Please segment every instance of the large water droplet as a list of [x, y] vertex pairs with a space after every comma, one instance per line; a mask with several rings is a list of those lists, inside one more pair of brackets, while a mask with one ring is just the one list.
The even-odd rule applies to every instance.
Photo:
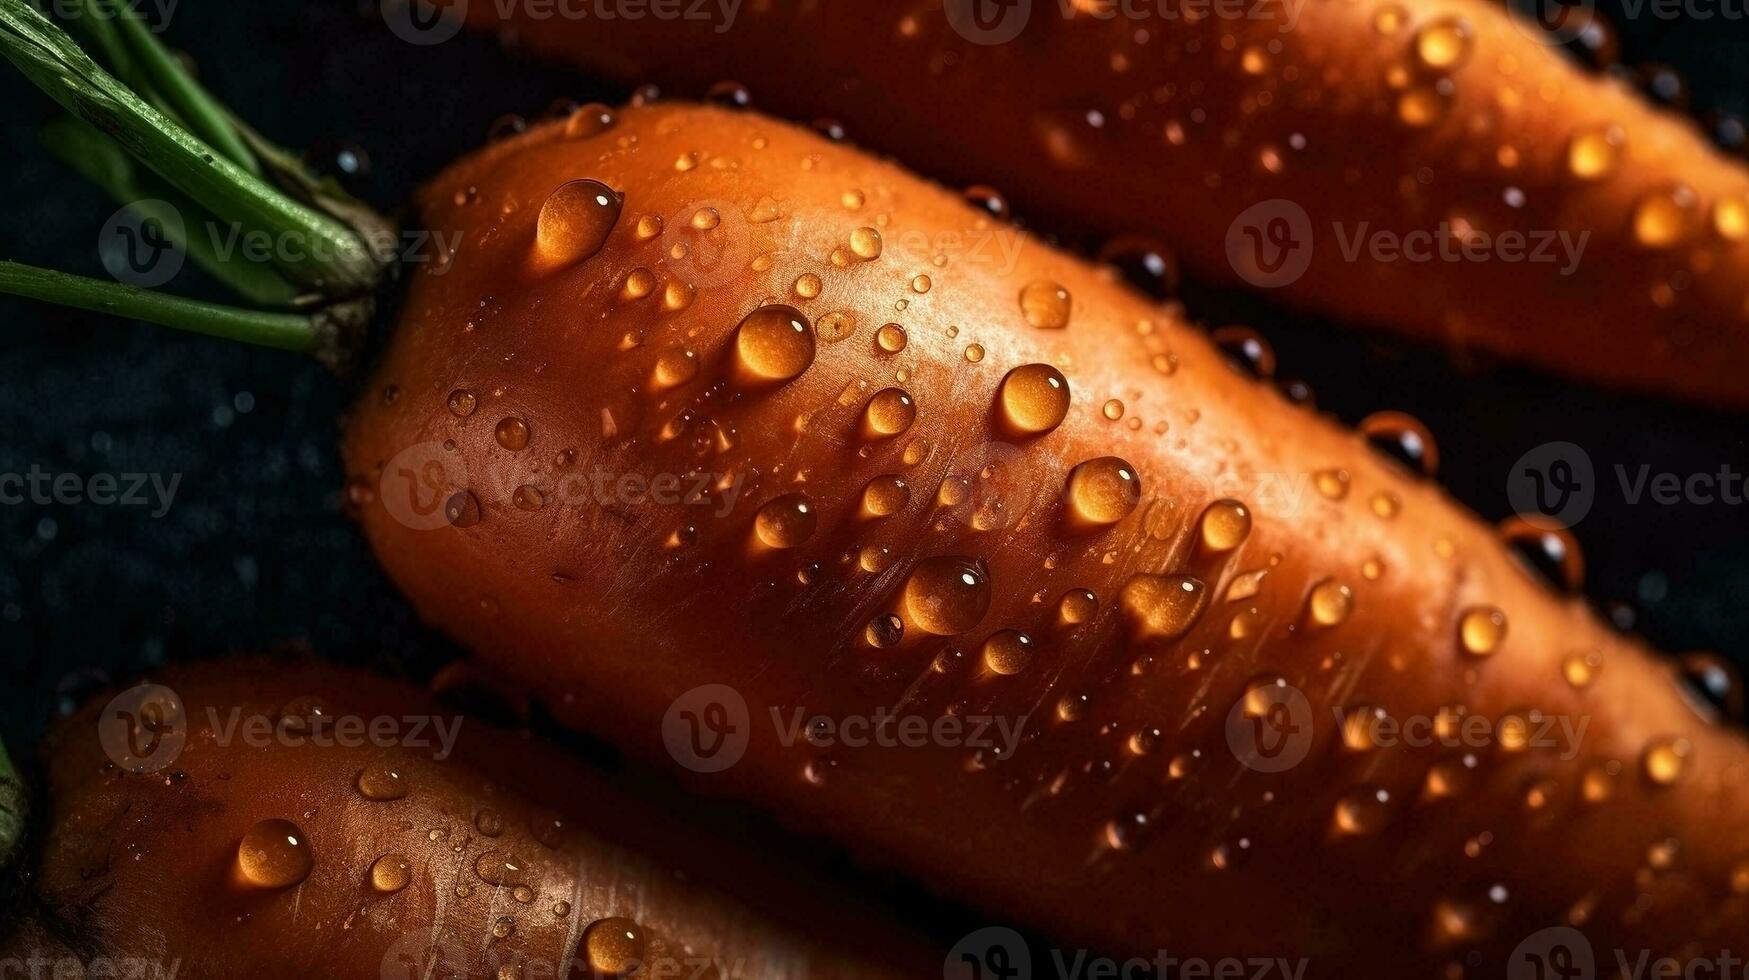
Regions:
[[998, 392], [998, 402], [1002, 422], [1015, 434], [1029, 436], [1047, 433], [1061, 424], [1069, 410], [1071, 397], [1068, 383], [1060, 371], [1048, 364], [1034, 363], [1015, 368], [1004, 377]]
[[1072, 306], [1071, 294], [1058, 283], [1046, 280], [1030, 282], [1020, 292], [1020, 304], [1024, 318], [1029, 325], [1043, 329], [1060, 329], [1066, 327], [1070, 321]]
[[1076, 520], [1088, 525], [1104, 526], [1116, 523], [1134, 511], [1141, 498], [1141, 482], [1133, 467], [1121, 458], [1108, 456], [1086, 461], [1075, 467], [1068, 478], [1066, 491], [1071, 513]]
[[1203, 582], [1191, 576], [1138, 574], [1128, 580], [1121, 591], [1119, 600], [1134, 639], [1138, 641], [1163, 641], [1176, 639], [1188, 633], [1203, 613], [1208, 601], [1208, 592]]
[[377, 858], [370, 867], [369, 872], [371, 887], [377, 892], [383, 894], [393, 894], [406, 888], [411, 879], [411, 864], [399, 854], [390, 853]]
[[818, 526], [818, 514], [809, 499], [800, 492], [777, 497], [760, 508], [755, 519], [755, 530], [761, 542], [772, 549], [787, 549], [799, 546], [812, 537]]
[[737, 329], [735, 342], [737, 363], [746, 379], [753, 382], [782, 383], [798, 377], [812, 365], [816, 352], [815, 336], [807, 318], [792, 306], [770, 305], [758, 308], [744, 318]]
[[645, 951], [645, 937], [643, 929], [632, 918], [616, 917], [595, 921], [585, 931], [582, 944], [587, 965], [599, 975], [617, 977], [627, 975], [641, 966]]
[[910, 574], [903, 591], [903, 603], [906, 616], [916, 626], [934, 635], [957, 635], [973, 629], [987, 612], [991, 601], [991, 591], [988, 570], [981, 561], [966, 557], [944, 556], [925, 559]]
[[554, 265], [569, 265], [589, 259], [600, 251], [617, 222], [623, 205], [623, 197], [602, 182], [592, 179], [570, 181], [551, 194], [542, 206], [537, 223], [537, 246], [543, 258]]
[[886, 388], [876, 393], [866, 405], [862, 417], [862, 432], [865, 437], [871, 439], [885, 439], [904, 433], [916, 419], [916, 405], [907, 393], [897, 388]]
[[281, 819], [267, 819], [254, 824], [239, 843], [237, 854], [237, 867], [244, 880], [259, 887], [277, 889], [293, 886], [305, 880], [315, 866], [313, 851], [305, 833], [294, 823]]

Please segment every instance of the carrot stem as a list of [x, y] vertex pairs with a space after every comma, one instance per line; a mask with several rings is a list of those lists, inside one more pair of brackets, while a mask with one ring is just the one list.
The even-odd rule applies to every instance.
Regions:
[[96, 20], [111, 19], [132, 57], [131, 63], [140, 69], [143, 77], [131, 80], [137, 87], [143, 83], [164, 100], [163, 108], [177, 116], [199, 137], [222, 152], [229, 160], [258, 177], [263, 173], [259, 163], [230, 124], [227, 112], [189, 73], [185, 67], [126, 3], [113, 0], [87, 0], [87, 5]]
[[0, 262], [0, 292], [84, 310], [140, 320], [194, 333], [302, 353], [320, 354], [324, 341], [322, 320], [318, 316], [263, 312], [198, 301], [11, 262]]
[[105, 72], [66, 35], [23, 0], [0, 0], [0, 53], [61, 105], [111, 136], [134, 157], [223, 220], [244, 229], [299, 243], [296, 257], [277, 255], [273, 264], [292, 282], [334, 298], [365, 295], [374, 289], [385, 271], [377, 256], [350, 227], [291, 198], [238, 165]]

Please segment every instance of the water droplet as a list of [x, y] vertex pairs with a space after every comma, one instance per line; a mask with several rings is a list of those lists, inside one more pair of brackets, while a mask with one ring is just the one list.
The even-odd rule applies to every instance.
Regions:
[[1417, 58], [1424, 67], [1437, 71], [1450, 71], [1460, 66], [1468, 58], [1471, 48], [1472, 31], [1467, 23], [1457, 17], [1442, 17], [1427, 24], [1416, 34], [1415, 49]]
[[1347, 498], [1350, 487], [1350, 475], [1343, 469], [1323, 469], [1314, 474], [1314, 483], [1320, 494], [1328, 499], [1339, 501]]
[[653, 384], [659, 389], [672, 388], [686, 383], [695, 378], [698, 372], [698, 358], [696, 352], [690, 349], [679, 347], [672, 347], [663, 351], [657, 358], [652, 376]]
[[1004, 676], [1010, 676], [1021, 673], [1030, 662], [1033, 652], [1033, 642], [1029, 636], [1017, 630], [1005, 629], [990, 636], [983, 645], [982, 654], [986, 668], [993, 673]]
[[377, 892], [383, 894], [397, 893], [407, 887], [411, 879], [411, 864], [399, 854], [390, 853], [377, 858], [370, 867], [369, 874], [372, 888]]
[[797, 547], [811, 538], [818, 527], [818, 515], [806, 495], [795, 493], [778, 497], [765, 504], [758, 512], [755, 519], [755, 530], [760, 540], [768, 547], [775, 549], [787, 549]]
[[520, 451], [526, 448], [530, 439], [530, 428], [526, 421], [513, 417], [507, 417], [499, 422], [495, 431], [496, 440], [504, 449], [514, 452]]
[[1102, 405], [1101, 414], [1109, 421], [1120, 421], [1125, 414], [1125, 407], [1122, 401], [1118, 399], [1109, 399]]
[[1679, 243], [1687, 237], [1696, 206], [1695, 193], [1684, 185], [1670, 189], [1648, 193], [1639, 200], [1634, 211], [1633, 224], [1635, 238], [1640, 244], [1649, 248], [1666, 248]]
[[1417, 128], [1429, 127], [1444, 118], [1452, 100], [1452, 90], [1447, 79], [1439, 83], [1417, 86], [1402, 93], [1398, 100], [1398, 118], [1406, 125]]
[[1598, 180], [1609, 176], [1615, 172], [1626, 140], [1625, 134], [1620, 127], [1608, 126], [1575, 133], [1568, 145], [1567, 160], [1568, 169], [1576, 177], [1583, 180]]
[[1687, 739], [1678, 737], [1661, 737], [1648, 744], [1642, 758], [1642, 768], [1647, 779], [1657, 786], [1670, 786], [1681, 778], [1692, 753], [1692, 745]]
[[466, 389], [457, 389], [448, 396], [447, 404], [449, 409], [455, 416], [463, 418], [471, 416], [477, 408], [477, 399], [473, 392]]
[[1024, 436], [1034, 436], [1053, 431], [1066, 418], [1071, 399], [1069, 386], [1062, 373], [1050, 365], [1034, 363], [1018, 367], [1008, 373], [1000, 384], [998, 399], [1002, 421], [1014, 433]]
[[611, 977], [626, 975], [641, 966], [645, 951], [645, 939], [643, 929], [630, 918], [616, 917], [595, 921], [585, 931], [582, 943], [588, 966], [598, 973]]
[[315, 866], [313, 851], [305, 834], [295, 823], [281, 819], [265, 819], [253, 825], [240, 842], [237, 853], [237, 867], [244, 880], [259, 887], [277, 889], [293, 886], [305, 880]]
[[477, 499], [470, 491], [462, 490], [450, 496], [445, 505], [445, 516], [450, 524], [459, 529], [466, 529], [478, 525], [483, 519], [483, 512]]
[[1501, 610], [1489, 606], [1478, 606], [1464, 610], [1459, 621], [1459, 638], [1463, 650], [1470, 655], [1480, 657], [1488, 656], [1497, 651], [1507, 634], [1507, 617]]
[[482, 854], [476, 861], [474, 866], [476, 874], [484, 881], [495, 886], [513, 886], [526, 883], [528, 872], [528, 866], [515, 856], [500, 852], [493, 851]]
[[1029, 283], [1020, 292], [1020, 304], [1024, 319], [1032, 327], [1044, 329], [1061, 329], [1067, 326], [1071, 318], [1072, 300], [1069, 291], [1054, 281], [1039, 280]]
[[1358, 426], [1358, 430], [1374, 449], [1420, 474], [1431, 478], [1437, 471], [1439, 458], [1436, 444], [1430, 432], [1419, 420], [1402, 412], [1384, 411], [1365, 417]]
[[1171, 253], [1157, 243], [1139, 236], [1123, 235], [1109, 241], [1098, 252], [1098, 261], [1115, 269], [1128, 284], [1143, 294], [1157, 301], [1168, 300], [1178, 291], [1179, 273], [1177, 261]]
[[1569, 685], [1576, 689], [1585, 689], [1593, 683], [1603, 667], [1603, 657], [1599, 651], [1570, 653], [1563, 661], [1562, 673]]
[[1141, 498], [1141, 482], [1133, 467], [1121, 458], [1108, 456], [1087, 461], [1076, 466], [1068, 478], [1066, 491], [1071, 511], [1075, 519], [1087, 525], [1105, 526], [1117, 523], [1134, 511]]
[[910, 396], [899, 388], [885, 388], [871, 397], [862, 414], [862, 434], [869, 439], [886, 439], [902, 434], [913, 424], [916, 414], [916, 407]]
[[908, 343], [908, 334], [902, 326], [896, 323], [887, 323], [877, 331], [876, 340], [882, 350], [888, 353], [898, 353], [904, 350]]
[[1578, 543], [1567, 530], [1534, 523], [1520, 516], [1506, 518], [1500, 525], [1500, 536], [1514, 557], [1537, 577], [1566, 592], [1577, 593], [1582, 586], [1584, 577], [1584, 562]]
[[1138, 641], [1164, 641], [1177, 639], [1190, 631], [1207, 607], [1208, 594], [1204, 583], [1192, 576], [1139, 574], [1130, 578], [1122, 588], [1119, 601], [1130, 627], [1132, 638]]
[[1210, 339], [1232, 364], [1248, 375], [1260, 379], [1272, 379], [1276, 370], [1276, 357], [1272, 347], [1256, 330], [1242, 326], [1231, 325], [1220, 327], [1211, 333]]
[[706, 101], [715, 105], [735, 109], [743, 109], [752, 106], [751, 91], [743, 84], [733, 81], [722, 81], [712, 85], [706, 92]]
[[1312, 624], [1323, 627], [1333, 627], [1346, 621], [1352, 613], [1353, 597], [1351, 589], [1346, 585], [1333, 579], [1325, 579], [1313, 587], [1308, 599], [1308, 611]]
[[998, 191], [985, 185], [976, 185], [966, 189], [963, 193], [964, 199], [973, 207], [981, 212], [999, 220], [1006, 220], [1010, 215], [1010, 208], [1006, 198]]
[[738, 327], [735, 339], [737, 362], [748, 381], [767, 383], [783, 383], [798, 377], [812, 365], [816, 354], [815, 336], [806, 316], [791, 306], [771, 305], [758, 308], [744, 318]]
[[1683, 655], [1679, 661], [1679, 670], [1683, 683], [1683, 689], [1706, 717], [1713, 720], [1721, 715], [1735, 721], [1744, 719], [1745, 699], [1739, 674], [1732, 663], [1716, 653], [1697, 652]]
[[911, 493], [909, 485], [902, 477], [890, 474], [875, 477], [864, 487], [861, 504], [862, 515], [875, 519], [890, 517], [909, 504]]
[[986, 613], [991, 602], [991, 589], [987, 567], [980, 561], [967, 557], [944, 556], [922, 560], [911, 573], [903, 590], [904, 611], [910, 621], [927, 632], [937, 635], [956, 635], [972, 630]]
[[883, 250], [883, 243], [881, 234], [877, 229], [864, 226], [853, 231], [850, 237], [850, 249], [859, 258], [865, 261], [873, 260], [879, 258]]
[[1241, 502], [1230, 499], [1223, 499], [1210, 504], [1204, 511], [1200, 520], [1202, 542], [1209, 551], [1223, 553], [1238, 547], [1247, 538], [1252, 526], [1252, 517], [1247, 507]]
[[1070, 626], [1079, 625], [1093, 620], [1098, 612], [1098, 599], [1090, 589], [1073, 589], [1064, 593], [1058, 604], [1058, 616], [1061, 623]]
[[864, 633], [866, 642], [871, 646], [880, 649], [891, 648], [902, 640], [904, 633], [904, 625], [900, 617], [892, 614], [884, 614], [875, 617], [866, 625]]
[[622, 196], [596, 179], [570, 181], [551, 194], [542, 206], [537, 223], [536, 241], [542, 258], [555, 265], [570, 265], [589, 259], [600, 251], [618, 221], [623, 203]]
[[576, 139], [593, 137], [609, 130], [615, 126], [617, 118], [613, 110], [608, 106], [598, 103], [591, 103], [579, 107], [569, 113], [564, 130], [566, 137]]
[[407, 782], [399, 771], [385, 764], [374, 764], [361, 770], [356, 779], [356, 787], [362, 796], [372, 801], [392, 801], [404, 798], [408, 793], [409, 787]]

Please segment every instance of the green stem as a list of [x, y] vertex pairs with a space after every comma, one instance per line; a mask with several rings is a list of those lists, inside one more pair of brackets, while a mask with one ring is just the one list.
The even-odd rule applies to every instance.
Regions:
[[[129, 205], [144, 217], [158, 217], [159, 223], [201, 268], [255, 306], [289, 308], [299, 297], [298, 290], [269, 266], [222, 256], [210, 236], [199, 233], [214, 221], [207, 212], [149, 174], [143, 174], [123, 149], [107, 136], [76, 117], [62, 116], [45, 125], [41, 134], [43, 143], [69, 166], [110, 195], [117, 203]], [[179, 227], [185, 231], [180, 237], [174, 234]]]
[[262, 174], [260, 164], [230, 125], [228, 113], [189, 73], [181, 62], [149, 29], [127, 3], [114, 0], [88, 0], [86, 5], [95, 20], [111, 19], [132, 56], [131, 63], [141, 69], [142, 77], [130, 81], [160, 95], [166, 104], [162, 106], [187, 124], [196, 135], [220, 151], [229, 160], [257, 176]]
[[28, 806], [26, 789], [4, 746], [0, 742], [0, 872], [4, 872], [15, 858], [23, 840]]
[[283, 350], [316, 354], [321, 352], [325, 341], [322, 319], [317, 316], [261, 312], [181, 298], [127, 286], [9, 262], [0, 262], [0, 292], [85, 310], [145, 321], [171, 328]]
[[383, 269], [366, 244], [347, 226], [297, 202], [230, 161], [98, 67], [71, 39], [22, 0], [0, 0], [0, 52], [57, 102], [117, 140], [130, 154], [226, 222], [300, 244], [299, 254], [319, 256], [315, 261], [295, 261], [286, 256], [277, 257], [274, 264], [293, 282], [333, 297], [364, 295], [380, 281]]

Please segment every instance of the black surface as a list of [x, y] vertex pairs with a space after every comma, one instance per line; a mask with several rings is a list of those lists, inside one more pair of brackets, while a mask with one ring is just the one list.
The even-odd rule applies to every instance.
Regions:
[[[452, 653], [389, 587], [339, 508], [338, 419], [352, 393], [318, 366], [299, 358], [0, 300], [0, 473], [148, 473], [181, 480], [173, 508], [158, 520], [136, 507], [0, 505], [0, 642], [8, 681], [0, 695], [0, 733], [15, 741], [38, 730], [56, 705], [56, 692], [91, 670], [127, 675], [161, 660], [302, 640], [325, 656], [422, 672]], [[490, 39], [462, 38], [431, 50], [403, 44], [355, 4], [182, 0], [167, 37], [194, 56], [210, 86], [242, 115], [287, 146], [358, 144], [374, 167], [356, 189], [380, 208], [393, 209], [427, 176], [480, 142], [494, 119], [505, 113], [539, 114], [557, 97], [616, 99], [624, 94], [508, 56]], [[1208, 296], [1191, 288], [1193, 309], [1219, 322], [1241, 314], [1277, 343], [1283, 375], [1310, 380], [1322, 407], [1351, 422], [1381, 407], [1409, 410], [1435, 431], [1444, 457], [1441, 478], [1456, 496], [1492, 519], [1508, 513], [1504, 477], [1521, 452], [1549, 440], [1570, 440], [1586, 447], [1601, 468], [1615, 461], [1681, 473], [1749, 468], [1744, 419], [1593, 391], [1539, 375], [1476, 364], [1455, 368], [1445, 353], [1347, 333], [1280, 313], [1246, 298]], [[1749, 506], [1629, 506], [1607, 493], [1577, 532], [1590, 564], [1592, 597], [1635, 601], [1643, 631], [1665, 649], [1718, 648], [1741, 660], [1749, 652]], [[5, 206], [0, 208], [0, 255], [100, 276], [96, 231], [115, 207], [35, 147], [35, 127], [50, 114], [44, 100], [8, 70], [0, 73], [0, 122], [8, 150]], [[1717, 21], [1626, 23], [1626, 60], [1671, 62], [1689, 73], [1696, 109], [1744, 110], [1749, 76], [1749, 25]], [[175, 288], [219, 297], [190, 274]]]

